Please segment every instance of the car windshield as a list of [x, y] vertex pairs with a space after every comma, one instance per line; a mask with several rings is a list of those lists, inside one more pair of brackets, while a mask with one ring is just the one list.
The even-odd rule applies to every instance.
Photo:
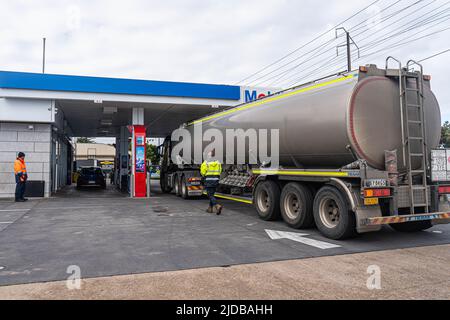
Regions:
[[96, 174], [98, 175], [103, 173], [102, 172], [100, 168], [84, 168], [81, 170], [81, 174], [85, 175], [89, 175]]

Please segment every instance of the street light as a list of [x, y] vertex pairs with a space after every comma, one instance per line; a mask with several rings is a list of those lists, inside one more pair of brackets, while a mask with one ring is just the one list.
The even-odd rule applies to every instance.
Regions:
[[43, 55], [42, 70], [43, 75], [45, 72], [45, 67], [46, 51], [46, 39], [44, 36], [43, 41]]

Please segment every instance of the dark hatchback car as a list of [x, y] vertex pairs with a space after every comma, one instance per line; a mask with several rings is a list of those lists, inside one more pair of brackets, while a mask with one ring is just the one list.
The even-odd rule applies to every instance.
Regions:
[[77, 181], [77, 188], [79, 188], [85, 186], [98, 186], [104, 188], [106, 188], [106, 178], [101, 168], [97, 167], [83, 167], [85, 168], [81, 168]]

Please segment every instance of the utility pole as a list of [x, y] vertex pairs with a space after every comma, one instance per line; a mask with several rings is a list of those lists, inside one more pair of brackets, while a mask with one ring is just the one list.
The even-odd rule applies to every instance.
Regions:
[[348, 71], [350, 72], [352, 68], [351, 67], [351, 46], [350, 42], [351, 36], [350, 38], [350, 33], [346, 31], [347, 53], [347, 59]]
[[43, 75], [45, 73], [46, 51], [46, 39], [44, 36], [43, 41], [43, 58], [42, 67], [42, 71]]
[[351, 46], [352, 44], [356, 46], [358, 50], [358, 58], [360, 58], [360, 49], [358, 45], [355, 42], [350, 35], [350, 31], [349, 33], [344, 27], [340, 27], [335, 30], [336, 32], [336, 40], [338, 37], [338, 32], [339, 30], [343, 30], [345, 32], [346, 36], [346, 44], [337, 46], [337, 56], [339, 56], [339, 48], [344, 47], [346, 47], [347, 55], [347, 69], [349, 73], [352, 69], [351, 52]]

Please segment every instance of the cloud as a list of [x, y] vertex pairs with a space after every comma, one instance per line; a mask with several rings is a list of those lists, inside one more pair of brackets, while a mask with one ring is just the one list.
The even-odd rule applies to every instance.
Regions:
[[[209, 1], [191, 0], [152, 1], [139, 0], [119, 1], [90, 1], [84, 0], [66, 1], [0, 0], [0, 40], [2, 45], [0, 52], [0, 69], [21, 71], [40, 72], [42, 60], [42, 37], [47, 37], [47, 72], [53, 73], [197, 82], [233, 84], [294, 49], [353, 14], [357, 10], [369, 4], [372, 0], [359, 1], [357, 6], [344, 1], [248, 0]], [[433, 87], [441, 105], [444, 120], [450, 120], [450, 94], [447, 89], [447, 77], [449, 70], [449, 54], [425, 62], [426, 72], [433, 76]], [[421, 59], [448, 47], [448, 32], [390, 52], [405, 61], [409, 58]], [[371, 21], [375, 11], [371, 11], [360, 16]], [[369, 61], [384, 66], [384, 56]], [[394, 1], [383, 0], [378, 4], [383, 8]], [[364, 38], [358, 40], [364, 42]]]

